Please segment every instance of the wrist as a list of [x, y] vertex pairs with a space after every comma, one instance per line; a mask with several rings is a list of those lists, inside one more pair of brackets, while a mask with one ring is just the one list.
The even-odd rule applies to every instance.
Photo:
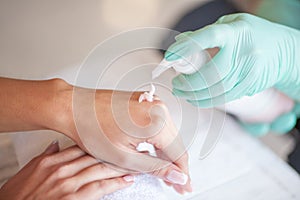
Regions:
[[51, 93], [51, 97], [46, 101], [48, 105], [46, 107], [45, 111], [45, 115], [48, 116], [44, 124], [47, 129], [53, 130], [64, 134], [74, 140], [74, 136], [72, 135], [74, 128], [73, 118], [72, 105], [72, 94], [74, 86], [71, 85], [61, 79], [52, 79], [48, 81], [49, 87], [48, 89]]

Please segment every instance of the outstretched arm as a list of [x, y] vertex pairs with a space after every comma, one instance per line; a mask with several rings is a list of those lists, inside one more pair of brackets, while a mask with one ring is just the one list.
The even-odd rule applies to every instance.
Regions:
[[54, 126], [57, 131], [62, 131], [60, 125], [64, 119], [67, 107], [62, 104], [64, 104], [61, 95], [63, 90], [70, 88], [62, 79], [56, 79], [41, 81], [17, 80], [16, 79], [0, 78], [0, 103], [1, 107], [0, 112], [0, 132], [9, 132], [44, 129], [52, 129]]
[[[166, 107], [161, 101], [145, 102], [139, 103], [138, 99], [141, 93], [135, 92], [128, 92], [108, 90], [96, 90], [76, 87], [68, 84], [64, 81], [59, 79], [55, 79], [43, 81], [31, 81], [0, 78], [0, 85], [1, 91], [0, 102], [2, 106], [0, 113], [0, 132], [49, 129], [62, 133], [74, 140], [81, 148], [98, 159], [122, 168], [126, 171], [136, 171], [140, 172], [151, 173], [174, 185], [174, 187], [180, 194], [191, 190], [188, 168], [188, 157], [186, 151], [176, 128], [173, 123]], [[161, 157], [154, 157], [141, 153], [136, 150], [137, 146], [143, 142], [152, 143]]]

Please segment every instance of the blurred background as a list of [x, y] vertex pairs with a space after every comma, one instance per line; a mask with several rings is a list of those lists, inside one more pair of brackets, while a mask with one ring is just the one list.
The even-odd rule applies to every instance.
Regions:
[[[36, 79], [47, 76], [47, 74], [53, 74], [57, 71], [80, 64], [90, 51], [95, 46], [106, 39], [118, 33], [140, 27], [155, 27], [174, 28], [176, 23], [190, 11], [210, 1], [206, 0], [88, 0], [28, 0], [24, 1], [20, 0], [0, 0], [0, 76]], [[0, 134], [0, 183], [6, 180], [17, 171], [18, 165], [10, 138], [4, 134]], [[269, 135], [260, 139], [266, 144], [272, 148], [275, 153], [285, 160], [294, 145], [292, 138], [288, 136], [279, 136]], [[230, 1], [221, 0], [217, 1], [223, 3], [225, 2], [229, 11], [240, 11], [252, 13], [260, 2], [259, 0], [234, 0]], [[204, 20], [213, 22], [218, 13], [209, 11], [206, 15], [207, 19], [199, 18], [199, 21]], [[189, 28], [184, 26], [180, 26], [176, 28], [183, 29]]]
[[[163, 27], [170, 28], [185, 14], [189, 11], [209, 1], [206, 0], [128, 0], [46, 0], [42, 1], [36, 0], [29, 0], [25, 1], [15, 0], [0, 0], [0, 25], [1, 29], [0, 40], [0, 67], [6, 69], [1, 71], [1, 75], [26, 76], [26, 74], [19, 74], [15, 72], [22, 68], [34, 69], [27, 72], [32, 77], [39, 77], [41, 72], [48, 73], [44, 69], [53, 71], [68, 66], [80, 63], [94, 46], [113, 35], [124, 31], [139, 27]], [[255, 5], [255, 1], [244, 0], [242, 1], [235, 1], [241, 10], [251, 11]]]

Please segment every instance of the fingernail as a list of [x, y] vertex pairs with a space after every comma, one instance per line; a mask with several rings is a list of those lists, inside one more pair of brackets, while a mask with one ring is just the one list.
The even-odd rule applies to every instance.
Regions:
[[134, 176], [128, 175], [126, 176], [124, 176], [123, 179], [127, 182], [133, 182], [134, 180]]
[[186, 188], [185, 186], [186, 191], [190, 193], [194, 191], [193, 190], [192, 183], [188, 184], [187, 184]]
[[185, 185], [186, 184], [188, 180], [188, 176], [186, 174], [179, 172], [175, 170], [173, 170], [170, 172], [169, 173], [166, 178], [168, 178], [166, 179], [172, 183], [181, 185]]
[[47, 154], [54, 152], [56, 152], [58, 148], [58, 140], [54, 140], [54, 142], [53, 140], [49, 146], [48, 146], [44, 152]]

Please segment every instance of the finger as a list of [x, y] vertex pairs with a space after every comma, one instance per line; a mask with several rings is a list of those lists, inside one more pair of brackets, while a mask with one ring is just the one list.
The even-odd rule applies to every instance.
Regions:
[[58, 140], [54, 140], [45, 150], [43, 153], [43, 154], [48, 155], [53, 154], [59, 152], [59, 144]]
[[[41, 187], [36, 187], [37, 192], [39, 189], [42, 193], [45, 188], [42, 186], [45, 185], [53, 185], [54, 188], [56, 186], [52, 184], [54, 183], [56, 184], [58, 180], [63, 180], [67, 178], [71, 177], [78, 173], [87, 167], [95, 164], [99, 162], [95, 159], [90, 156], [83, 156], [76, 158], [75, 158], [75, 154], [76, 156], [78, 152], [76, 146], [69, 148], [59, 153], [63, 153], [65, 151], [69, 153], [67, 154], [60, 154], [63, 156], [67, 156], [69, 157], [64, 160], [68, 162], [59, 162], [62, 161], [60, 158], [54, 157], [57, 155], [53, 155], [43, 158], [37, 168], [36, 171], [41, 171], [38, 169], [42, 169], [43, 174], [39, 174], [35, 173], [36, 176], [37, 174], [37, 180], [43, 180], [43, 184]], [[55, 192], [58, 190], [54, 190], [51, 192]], [[75, 160], [70, 160], [74, 158]]]
[[52, 154], [50, 159], [49, 157], [49, 161], [51, 158], [52, 165], [60, 164], [62, 163], [71, 161], [83, 156], [84, 155], [86, 155], [86, 153], [77, 146], [73, 146], [64, 150], [53, 155]]
[[172, 124], [168, 124], [162, 132], [165, 134], [159, 134], [152, 138], [147, 140], [147, 141], [155, 146], [157, 150], [157, 155], [163, 154], [168, 160], [172, 162], [172, 165], [155, 171], [155, 175], [159, 177], [165, 177], [164, 180], [177, 184], [182, 185], [182, 188], [187, 191], [191, 191], [191, 187], [190, 182], [188, 164], [188, 155], [185, 148], [181, 138], [176, 129]]
[[187, 102], [192, 104], [193, 105], [197, 107], [206, 108], [210, 108], [222, 105], [234, 99], [232, 99], [227, 97], [226, 94], [224, 94], [213, 98], [201, 100], [194, 100], [196, 101], [191, 100], [187, 100]]
[[188, 100], [201, 100], [210, 99], [224, 94], [235, 88], [238, 82], [239, 84], [238, 73], [234, 73], [229, 76], [227, 76], [223, 79], [215, 84], [202, 88], [204, 89], [198, 90], [190, 91], [173, 88], [173, 89], [172, 93], [176, 96], [187, 99]]
[[287, 133], [292, 130], [295, 126], [297, 122], [297, 118], [296, 114], [292, 112], [289, 112], [282, 115], [275, 119], [276, 120], [271, 123], [271, 128], [272, 132], [273, 132], [278, 135]]
[[[216, 47], [223, 48], [230, 37], [231, 38], [233, 35], [233, 33], [229, 26], [225, 24], [212, 24], [194, 32], [186, 37], [183, 37], [172, 45], [168, 49], [165, 55], [165, 59], [169, 61], [173, 61], [178, 59], [177, 55], [174, 54], [184, 47], [186, 43], [186, 46], [197, 46], [200, 50], [205, 49], [212, 48]], [[180, 44], [180, 46], [176, 45]], [[189, 38], [189, 40], [186, 39]], [[184, 41], [183, 43], [181, 42]]]
[[296, 113], [295, 114], [298, 119], [300, 116], [300, 103], [296, 102], [295, 103], [294, 107], [292, 111], [294, 112], [292, 113]]
[[193, 54], [199, 52], [204, 49], [191, 37], [193, 35], [191, 34], [183, 36], [179, 36], [177, 41], [170, 46], [165, 53], [164, 58], [168, 61], [175, 61], [179, 59], [186, 59]]
[[183, 190], [183, 188], [178, 185], [174, 185], [173, 187], [177, 193], [182, 194], [186, 193], [185, 192], [185, 190]]
[[173, 184], [169, 182], [164, 180], [164, 182], [167, 186], [172, 187], [173, 185]]
[[181, 33], [176, 36], [175, 35], [175, 40], [178, 41], [182, 39], [186, 39], [190, 37], [189, 36], [194, 32], [192, 31], [188, 31]]
[[[127, 169], [135, 170], [137, 172], [146, 173], [150, 173], [164, 180], [171, 182], [171, 181], [173, 181], [168, 179], [169, 172], [173, 170], [177, 170], [182, 175], [181, 179], [185, 180], [184, 181], [180, 180], [178, 180], [182, 182], [179, 183], [185, 184], [186, 183], [187, 175], [185, 175], [179, 167], [175, 165], [171, 162], [160, 158], [154, 157], [141, 153], [131, 152], [126, 152], [122, 157], [123, 152], [119, 152], [119, 154], [123, 159], [124, 160], [119, 159], [119, 162], [113, 163], [118, 166], [122, 166], [125, 170], [123, 173], [127, 172]], [[176, 181], [172, 183], [176, 183], [179, 184], [178, 181], [174, 180]]]
[[212, 86], [201, 90], [195, 91], [185, 91], [179, 90], [174, 88], [172, 91], [173, 95], [183, 98], [187, 100], [202, 100], [212, 98], [223, 94], [227, 92], [233, 88], [234, 86], [234, 84], [227, 82], [222, 81]]
[[[184, 91], [191, 91], [202, 90], [206, 88], [210, 87], [220, 82], [225, 79], [236, 80], [238, 73], [234, 73], [231, 69], [230, 59], [228, 59], [228, 54], [231, 52], [223, 48], [213, 59], [199, 69], [196, 73], [190, 74], [181, 74], [176, 77], [172, 80], [172, 84], [173, 88]], [[232, 84], [235, 82], [230, 82], [228, 83]]]
[[195, 44], [191, 41], [182, 40], [180, 41], [175, 43], [171, 45], [165, 54], [165, 59], [170, 62], [180, 59], [188, 60], [189, 57], [194, 54], [202, 51], [204, 49], [202, 48], [196, 44]]
[[[41, 165], [41, 161], [44, 157], [51, 156], [59, 151], [59, 147], [58, 142], [59, 141], [55, 140], [47, 147], [43, 153], [33, 159], [24, 166], [15, 176], [10, 179], [11, 182], [15, 181], [16, 183], [22, 181], [24, 185], [31, 185], [31, 187], [25, 187], [23, 188], [25, 193], [29, 194], [31, 193], [33, 189], [37, 189], [39, 185], [41, 185], [49, 174], [49, 170], [46, 169], [47, 166], [45, 166]], [[21, 178], [19, 177], [26, 177], [26, 179], [22, 180], [17, 180]], [[36, 180], [34, 181], [29, 181], [31, 180]]]
[[270, 130], [270, 124], [266, 123], [246, 123], [240, 122], [240, 124], [242, 127], [244, 129], [249, 133], [254, 136], [259, 137], [267, 134]]
[[109, 194], [121, 189], [125, 188], [129, 186], [133, 183], [133, 181], [132, 177], [119, 177], [119, 178], [97, 181], [87, 184], [82, 187], [74, 194], [72, 194], [76, 197], [73, 199], [82, 199], [97, 200], [104, 196], [105, 195]]
[[[125, 171], [129, 170], [133, 170], [137, 172], [146, 173], [150, 173], [164, 180], [178, 184], [184, 184], [187, 182], [188, 176], [181, 172], [180, 168], [170, 162], [165, 160], [140, 153], [129, 151], [125, 151], [118, 149], [111, 149], [110, 154], [111, 157], [114, 158], [113, 163], [116, 166], [121, 166]], [[173, 171], [176, 169], [177, 173]]]
[[99, 163], [97, 160], [92, 157], [88, 155], [85, 155], [69, 162], [66, 162], [60, 165], [59, 164], [57, 168], [53, 173], [53, 174], [52, 178], [55, 179], [59, 178], [60, 179], [71, 177], [78, 173], [84, 169]]
[[235, 14], [225, 15], [219, 18], [215, 23], [218, 24], [230, 23], [236, 21], [236, 19], [240, 17], [241, 15], [238, 13], [239, 14]]
[[[158, 154], [163, 154], [158, 152], [163, 151], [164, 157], [168, 157], [168, 160], [174, 159], [170, 162], [173, 164], [169, 166], [158, 170], [153, 173], [154, 175], [164, 179], [166, 181], [173, 184], [174, 185], [178, 185], [178, 187], [182, 188], [183, 191], [190, 192], [192, 191], [191, 185], [191, 181], [189, 175], [188, 159], [188, 155], [185, 151], [182, 153], [177, 153], [179, 155], [175, 155], [176, 153], [172, 147], [167, 147], [158, 151], [157, 150]], [[180, 148], [180, 146], [174, 143], [174, 147], [177, 146], [177, 148]]]
[[222, 105], [226, 103], [237, 99], [250, 94], [255, 94], [259, 92], [260, 92], [257, 88], [253, 87], [253, 82], [255, 83], [256, 80], [254, 80], [249, 76], [242, 80], [239, 80], [239, 84], [236, 84], [232, 89], [225, 93], [221, 95], [212, 98], [200, 100], [194, 100], [196, 101], [191, 100], [187, 100], [187, 102], [188, 102], [195, 106], [203, 108], [208, 108]]
[[71, 178], [70, 177], [70, 181], [74, 181], [73, 182], [79, 185], [77, 186], [80, 187], [90, 182], [92, 182], [104, 179], [108, 179], [126, 175], [126, 173], [121, 171], [118, 171], [103, 163], [98, 163], [83, 170]]

